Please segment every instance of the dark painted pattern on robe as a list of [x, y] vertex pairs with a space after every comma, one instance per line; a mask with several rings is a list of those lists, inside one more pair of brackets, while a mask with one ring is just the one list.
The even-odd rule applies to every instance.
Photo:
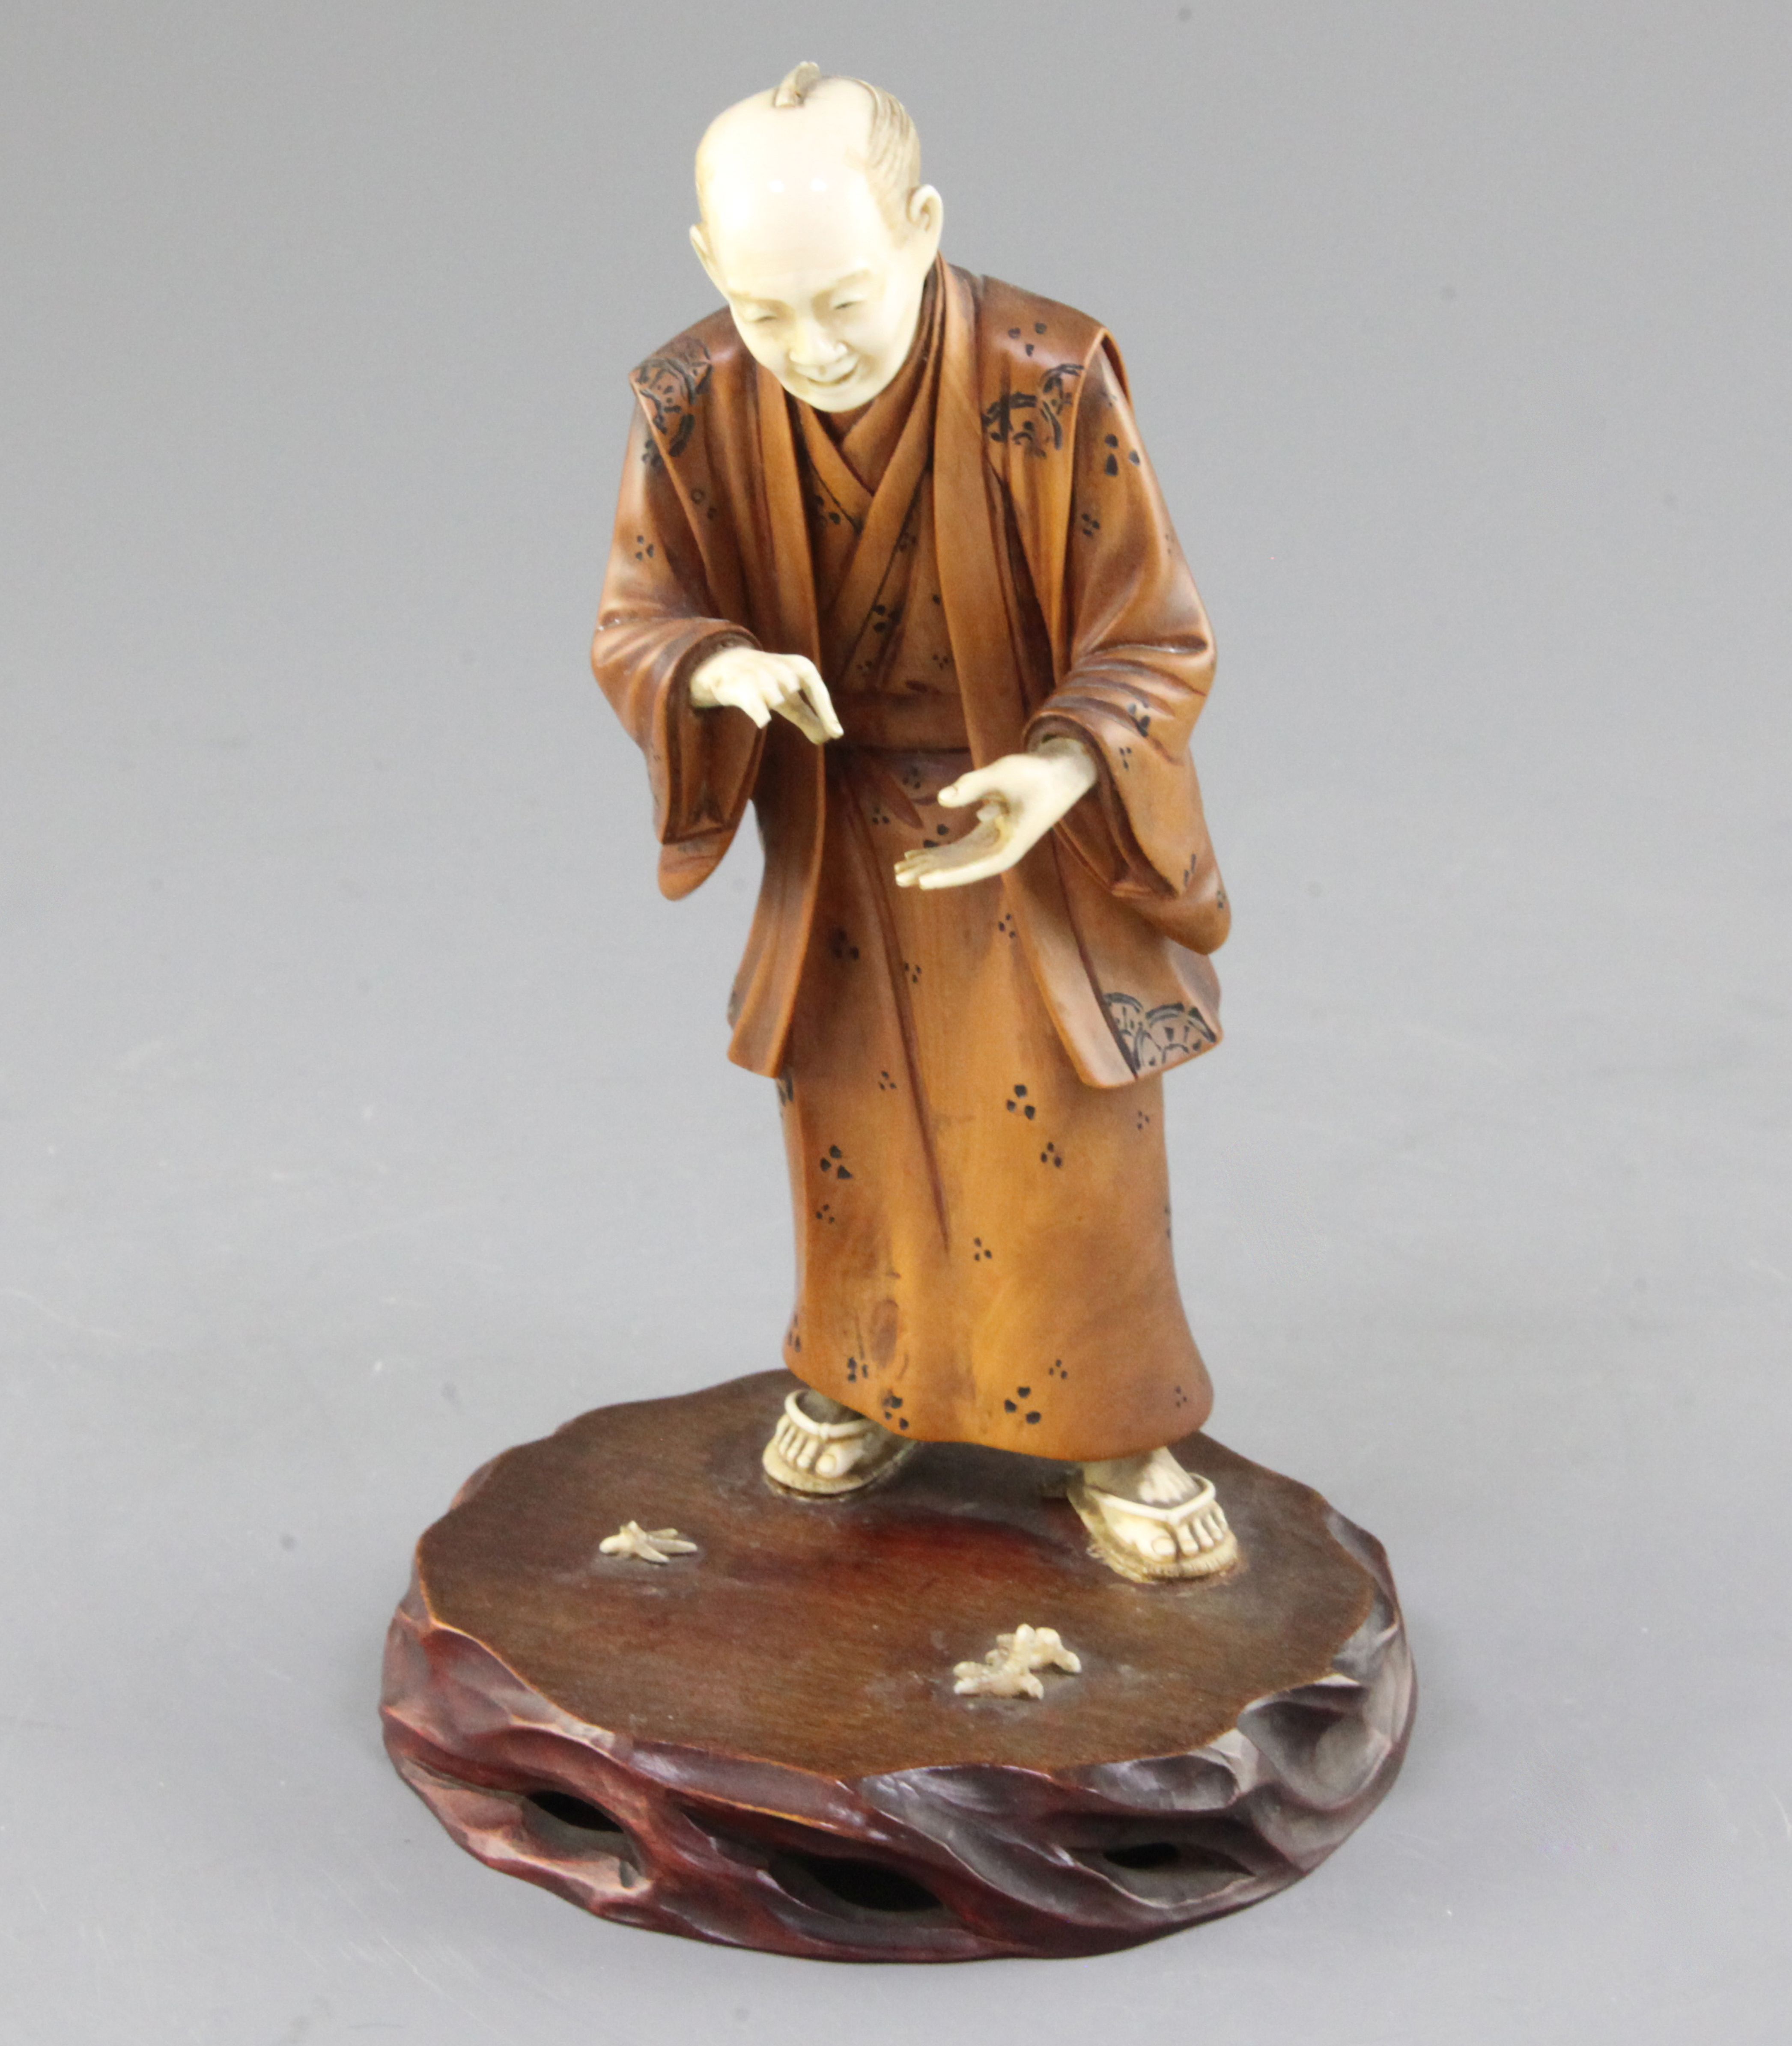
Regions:
[[[883, 399], [830, 431], [747, 358], [724, 314], [682, 335], [635, 373], [638, 407], [593, 661], [599, 681], [646, 756], [666, 892], [684, 894], [714, 870], [751, 798], [760, 821], [766, 876], [733, 1002], [733, 1057], [777, 1079], [790, 1152], [801, 1276], [788, 1359], [804, 1377], [911, 1436], [956, 1437], [1071, 1458], [1122, 1454], [1168, 1441], [1203, 1422], [1211, 1396], [1182, 1311], [1170, 1255], [1159, 1075], [1216, 1040], [1216, 987], [1203, 955], [1222, 939], [1226, 920], [1188, 747], [1213, 665], [1207, 624], [1134, 430], [1118, 357], [1098, 325], [1069, 309], [941, 265], [929, 309], [939, 358], [919, 352]], [[933, 798], [964, 767], [1060, 731], [1080, 738], [1098, 759], [1098, 786], [1009, 876], [956, 891], [897, 891], [889, 871], [903, 851], [971, 828]], [[779, 720], [763, 737], [734, 712], [695, 711], [684, 685], [695, 664], [732, 639], [809, 655], [823, 666], [848, 734], [821, 755]]]
[[[805, 1380], [906, 1436], [970, 1440], [1070, 1459], [1122, 1453], [1173, 1439], [1206, 1414], [1211, 1395], [1181, 1307], [1172, 1258], [1160, 1081], [1100, 1091], [1080, 1081], [1040, 998], [998, 882], [924, 893], [894, 886], [894, 863], [913, 847], [950, 842], [974, 827], [974, 812], [940, 808], [937, 792], [972, 765], [940, 600], [931, 477], [924, 462], [898, 466], [927, 362], [918, 346], [903, 376], [842, 427], [791, 400], [801, 449], [825, 667], [848, 736], [829, 748], [829, 797], [817, 910], [778, 1096], [784, 1121], [798, 1249], [799, 1291], [786, 1361]], [[1104, 457], [1099, 439], [1078, 462], [1082, 494], [1099, 503]], [[861, 600], [844, 610], [835, 600], [855, 587]]]

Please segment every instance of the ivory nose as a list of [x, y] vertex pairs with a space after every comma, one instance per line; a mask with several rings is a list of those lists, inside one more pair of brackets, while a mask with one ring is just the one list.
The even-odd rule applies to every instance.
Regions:
[[788, 355], [791, 365], [800, 371], [827, 369], [835, 365], [848, 352], [844, 344], [830, 339], [819, 327], [809, 326], [799, 329]]

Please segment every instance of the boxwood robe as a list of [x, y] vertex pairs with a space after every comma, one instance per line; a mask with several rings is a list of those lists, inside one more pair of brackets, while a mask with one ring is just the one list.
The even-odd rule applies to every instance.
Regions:
[[[929, 280], [915, 344], [898, 377], [865, 409], [831, 420], [792, 398], [747, 354], [725, 312], [701, 322], [644, 364], [593, 658], [598, 681], [647, 758], [666, 894], [688, 894], [720, 860], [751, 799], [765, 848], [765, 878], [731, 1006], [735, 1060], [778, 1080], [794, 1195], [799, 1284], [785, 1360], [804, 1381], [915, 1438], [964, 1440], [1077, 1461], [1126, 1454], [1168, 1442], [1205, 1421], [1211, 1388], [1184, 1314], [1172, 1261], [1161, 1074], [1218, 1041], [1217, 984], [1205, 957], [1225, 936], [1228, 913], [1188, 747], [1213, 671], [1210, 631], [1134, 428], [1119, 355], [1099, 325], [1068, 308], [940, 264]], [[974, 812], [940, 809], [937, 793], [960, 774], [1056, 732], [1080, 738], [1098, 762], [1098, 786], [1008, 874], [955, 890], [898, 890], [891, 871], [902, 853], [973, 829]], [[781, 719], [763, 734], [736, 711], [694, 709], [686, 679], [701, 659], [732, 641], [809, 656], [827, 680], [846, 735], [820, 749]]]

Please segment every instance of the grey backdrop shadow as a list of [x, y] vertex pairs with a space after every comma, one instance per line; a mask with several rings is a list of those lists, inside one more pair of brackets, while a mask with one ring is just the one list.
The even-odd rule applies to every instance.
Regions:
[[[0, 21], [5, 561], [0, 704], [0, 1307], [5, 1457], [0, 1492], [0, 2036], [23, 2042], [625, 2041], [1092, 2035], [1377, 2043], [1782, 2038], [1792, 1803], [1786, 1715], [1788, 874], [1788, 16], [1751, 4], [887, 6], [266, 5], [17, 3]], [[1312, 1481], [1389, 1543], [1422, 1661], [1420, 1730], [1394, 1798], [1337, 1859], [1292, 1895], [1226, 1924], [1106, 1962], [860, 1975], [655, 1940], [593, 1922], [461, 1856], [385, 1768], [372, 1713], [380, 1635], [416, 1533], [487, 1454], [602, 1401], [690, 1386], [771, 1361], [790, 1295], [785, 1193], [770, 1089], [724, 1063], [723, 1002], [755, 883], [751, 849], [676, 909], [655, 894], [643, 778], [584, 671], [635, 361], [712, 303], [686, 245], [690, 149], [711, 113], [807, 56], [898, 91], [917, 117], [955, 257], [1099, 312], [1126, 349], [1142, 425], [1218, 631], [1222, 672], [1199, 754], [1238, 924], [1222, 963], [1230, 1040], [1170, 1089], [1179, 1259], [1229, 1442]]]

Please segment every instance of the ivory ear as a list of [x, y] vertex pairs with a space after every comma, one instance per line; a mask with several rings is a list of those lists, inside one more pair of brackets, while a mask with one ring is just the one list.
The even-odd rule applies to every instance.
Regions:
[[905, 211], [910, 230], [927, 235], [937, 245], [943, 227], [943, 199], [937, 189], [929, 184], [916, 187], [909, 195]]

